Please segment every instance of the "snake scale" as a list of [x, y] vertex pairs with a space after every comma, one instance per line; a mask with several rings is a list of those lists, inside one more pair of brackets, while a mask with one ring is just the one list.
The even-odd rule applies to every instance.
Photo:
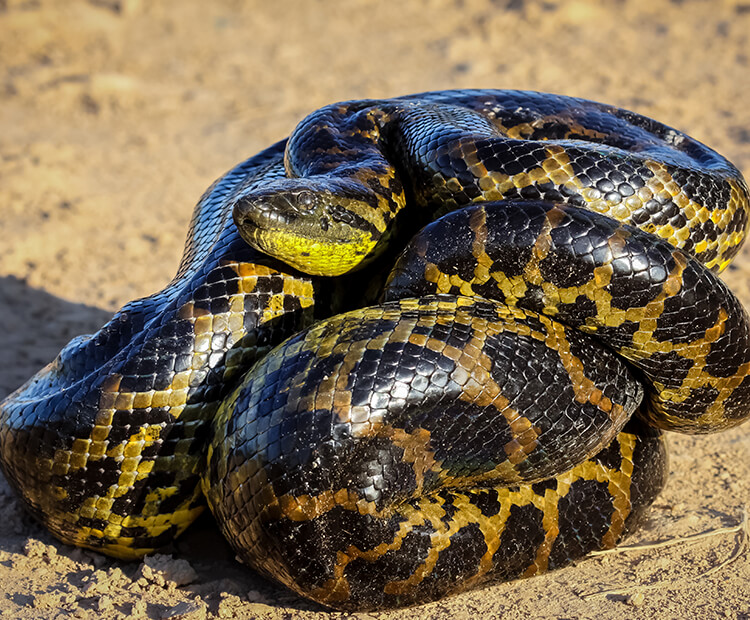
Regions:
[[717, 276], [743, 244], [750, 202], [747, 186], [736, 168], [712, 150], [678, 131], [626, 110], [575, 98], [533, 92], [465, 90], [331, 104], [309, 115], [288, 138], [238, 165], [210, 187], [196, 206], [179, 272], [161, 292], [127, 304], [95, 334], [71, 340], [56, 359], [0, 404], [0, 460], [4, 473], [29, 510], [63, 542], [133, 559], [174, 540], [208, 504], [241, 560], [301, 594], [335, 609], [375, 609], [420, 603], [489, 583], [537, 574], [614, 545], [637, 526], [666, 481], [666, 454], [661, 429], [703, 434], [737, 425], [750, 415], [750, 324], [745, 310]]

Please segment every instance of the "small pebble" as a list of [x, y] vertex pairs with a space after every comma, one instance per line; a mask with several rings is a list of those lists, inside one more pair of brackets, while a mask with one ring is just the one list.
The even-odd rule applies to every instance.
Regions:
[[186, 601], [178, 604], [163, 613], [160, 617], [164, 620], [205, 620], [207, 613], [206, 605], [201, 601]]
[[111, 611], [114, 607], [113, 601], [110, 597], [106, 596], [101, 596], [98, 601], [97, 608], [99, 612], [107, 611]]
[[197, 581], [198, 576], [190, 563], [183, 559], [175, 559], [168, 555], [158, 554], [146, 557], [140, 567], [140, 573], [143, 578], [164, 588], [169, 581], [179, 587]]
[[625, 602], [629, 605], [638, 607], [642, 605], [645, 601], [645, 595], [641, 592], [637, 592], [632, 594], [627, 597]]

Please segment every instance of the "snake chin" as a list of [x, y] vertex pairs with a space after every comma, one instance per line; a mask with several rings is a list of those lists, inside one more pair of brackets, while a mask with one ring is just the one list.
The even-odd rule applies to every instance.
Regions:
[[281, 261], [303, 273], [318, 276], [340, 276], [363, 266], [369, 262], [368, 257], [374, 246], [370, 235], [331, 222], [322, 216], [316, 225], [319, 230], [326, 230], [329, 237], [323, 240], [315, 233], [316, 227], [307, 225], [303, 222], [285, 221], [280, 218], [271, 216], [264, 221], [257, 221], [261, 218], [246, 218], [235, 216], [235, 222], [241, 237], [253, 248]]

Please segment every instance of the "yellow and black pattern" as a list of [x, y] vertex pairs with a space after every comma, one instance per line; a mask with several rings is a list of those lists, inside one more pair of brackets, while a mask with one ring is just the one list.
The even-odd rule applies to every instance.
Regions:
[[[400, 605], [429, 600], [492, 580], [535, 574], [613, 544], [636, 521], [664, 483], [665, 457], [656, 431], [639, 438], [626, 430], [610, 443], [641, 400], [641, 389], [624, 364], [628, 359], [647, 392], [637, 416], [658, 426], [689, 432], [711, 432], [743, 422], [750, 413], [750, 321], [738, 301], [704, 265], [662, 240], [594, 212], [548, 202], [488, 202], [449, 213], [421, 230], [404, 249], [388, 279], [382, 304], [332, 317], [290, 338], [257, 364], [219, 410], [203, 489], [226, 535], [246, 562], [306, 596], [345, 610]], [[602, 467], [603, 454], [623, 456], [614, 466]], [[634, 440], [646, 456], [634, 464]], [[497, 511], [481, 509], [488, 496]]]
[[[750, 327], [744, 309], [714, 275], [736, 254], [744, 237], [749, 202], [746, 184], [732, 164], [688, 136], [631, 112], [579, 99], [516, 91], [445, 91], [390, 100], [347, 102], [325, 107], [304, 120], [289, 138], [237, 166], [208, 189], [196, 208], [179, 274], [163, 291], [124, 306], [98, 333], [71, 341], [53, 362], [0, 404], [0, 464], [31, 512], [63, 541], [131, 559], [163, 545], [187, 527], [204, 506], [201, 490], [241, 559], [305, 596], [339, 609], [374, 609], [431, 600], [487, 582], [528, 576], [568, 563], [595, 549], [611, 547], [638, 522], [663, 485], [667, 464], [659, 427], [704, 433], [738, 424], [750, 414]], [[378, 306], [374, 300], [401, 249]]]
[[253, 364], [286, 336], [312, 322], [315, 300], [321, 294], [308, 276], [288, 274], [288, 270], [248, 248], [236, 233], [226, 204], [235, 190], [281, 174], [282, 143], [236, 167], [209, 190], [196, 209], [184, 257], [178, 275], [161, 293], [127, 304], [97, 334], [73, 339], [54, 361], [3, 402], [0, 411], [0, 447], [3, 470], [32, 512], [56, 535], [67, 543], [96, 549], [121, 558], [136, 558], [168, 543], [196, 518], [205, 506], [200, 490], [200, 475], [210, 421], [219, 402]]
[[[649, 405], [643, 412], [654, 426], [693, 433], [712, 432], [742, 423], [750, 409], [750, 322], [742, 305], [718, 278], [693, 257], [652, 235], [595, 213], [569, 206], [532, 202], [487, 203], [447, 214], [418, 233], [398, 260], [390, 278], [386, 298], [415, 297], [431, 294], [475, 295], [492, 298], [542, 313], [594, 337], [630, 362], [645, 380]], [[435, 243], [435, 239], [451, 239], [451, 245]]]
[[[203, 490], [242, 559], [305, 595], [332, 606], [349, 609], [401, 605], [434, 598], [490, 580], [531, 574], [613, 544], [663, 482], [663, 455], [651, 444], [651, 493], [640, 493], [642, 479], [630, 486], [643, 462], [601, 470], [582, 435], [604, 433], [610, 451], [627, 454], [628, 434], [608, 443], [630, 405], [594, 375], [597, 364], [616, 374], [619, 362], [587, 359], [601, 343], [629, 362], [646, 392], [638, 417], [657, 427], [686, 432], [712, 432], [741, 423], [750, 415], [750, 324], [743, 308], [715, 275], [736, 254], [744, 238], [749, 204], [745, 181], [731, 164], [693, 139], [647, 118], [601, 104], [539, 94], [502, 91], [464, 91], [416, 95], [396, 100], [338, 103], [312, 114], [293, 132], [285, 155], [287, 178], [239, 197], [233, 214], [245, 240], [308, 273], [333, 275], [367, 265], [385, 251], [378, 234], [410, 240], [390, 276], [382, 304], [325, 321], [287, 341], [256, 366], [220, 411]], [[494, 556], [499, 535], [512, 537], [519, 531], [476, 509], [475, 498], [508, 491], [508, 485], [526, 495], [525, 540], [511, 543], [516, 560]], [[593, 521], [571, 527], [581, 545], [573, 550], [567, 501], [595, 480], [608, 490], [586, 509]], [[569, 457], [563, 470], [599, 472], [566, 486], [550, 469], [563, 450]], [[386, 199], [395, 177], [405, 192], [407, 207]], [[295, 247], [278, 249], [267, 237], [295, 235]], [[461, 318], [464, 311], [483, 316], [491, 328]], [[579, 453], [562, 446], [569, 440], [582, 448]], [[366, 231], [369, 246], [356, 237]]]
[[[690, 137], [653, 120], [619, 108], [580, 99], [523, 91], [461, 90], [418, 94], [396, 99], [345, 102], [324, 107], [303, 120], [292, 134], [284, 159], [289, 178], [277, 180], [242, 196], [235, 207], [235, 216], [244, 238], [252, 245], [310, 274], [337, 275], [356, 268], [385, 249], [395, 227], [410, 233], [442, 213], [473, 202], [504, 200], [540, 200], [577, 205], [649, 231], [691, 254], [713, 270], [723, 269], [740, 248], [748, 218], [748, 189], [740, 173], [726, 159]], [[403, 210], [405, 197], [410, 197], [410, 209]]]
[[303, 595], [341, 609], [390, 607], [434, 599], [493, 580], [527, 576], [567, 563], [593, 549], [611, 546], [636, 523], [663, 484], [667, 465], [659, 433], [625, 431], [612, 441], [640, 400], [641, 388], [618, 358], [583, 335], [531, 311], [512, 310], [486, 299], [457, 296], [430, 296], [387, 303], [333, 317], [288, 340], [261, 361], [219, 411], [204, 486], [211, 507], [243, 560]]

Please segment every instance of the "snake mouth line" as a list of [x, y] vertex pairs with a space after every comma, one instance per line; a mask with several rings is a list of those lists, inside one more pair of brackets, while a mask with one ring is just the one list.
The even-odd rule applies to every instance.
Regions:
[[[327, 245], [334, 246], [351, 243], [351, 236], [335, 235], [332, 224], [322, 217], [316, 226], [312, 223], [303, 222], [277, 213], [268, 213], [238, 214], [236, 207], [233, 216], [235, 224], [243, 239], [251, 245], [262, 243], [261, 239], [270, 239], [275, 237], [279, 239], [293, 237], [301, 241], [320, 245], [322, 240]], [[326, 231], [330, 235], [321, 240], [320, 230]]]
[[234, 221], [237, 227], [250, 229], [257, 228], [270, 229], [293, 226], [295, 218], [290, 216], [289, 212], [294, 210], [293, 206], [288, 200], [284, 200], [286, 208], [281, 210], [267, 202], [258, 200], [251, 200], [247, 198], [241, 198], [235, 202], [232, 212]]
[[267, 251], [272, 247], [277, 248], [289, 239], [295, 239], [296, 244], [310, 244], [319, 248], [327, 246], [333, 248], [350, 244], [358, 246], [364, 243], [369, 245], [369, 239], [379, 237], [378, 231], [352, 213], [337, 205], [326, 207], [319, 204], [310, 205], [309, 210], [305, 210], [284, 195], [276, 195], [270, 200], [256, 200], [240, 198], [234, 205], [232, 212], [234, 222], [243, 239], [252, 246], [260, 245]]

